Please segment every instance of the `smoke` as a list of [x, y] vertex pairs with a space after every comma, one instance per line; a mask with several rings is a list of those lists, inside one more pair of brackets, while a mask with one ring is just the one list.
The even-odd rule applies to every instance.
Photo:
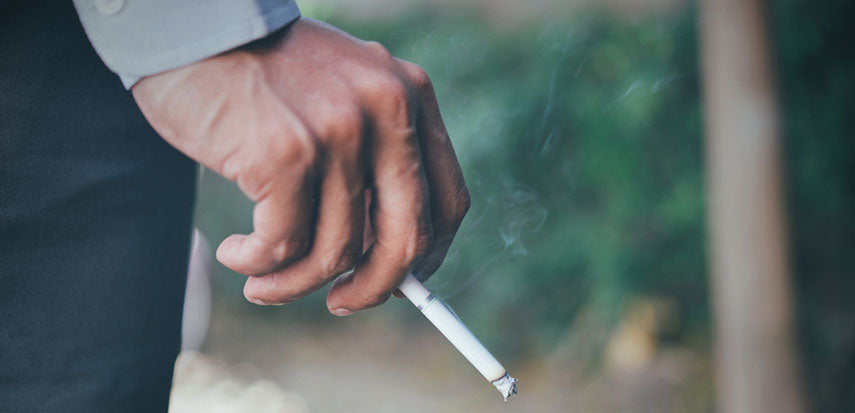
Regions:
[[[463, 235], [462, 244], [476, 243], [482, 250], [483, 259], [477, 269], [460, 282], [451, 283], [458, 270], [456, 265], [449, 271], [441, 288], [447, 285], [455, 284], [453, 290], [443, 295], [448, 298], [452, 298], [472, 284], [490, 270], [495, 268], [511, 256], [526, 256], [530, 253], [526, 245], [528, 239], [539, 232], [545, 224], [550, 212], [541, 202], [541, 198], [535, 190], [505, 175], [502, 181], [502, 191], [484, 198], [483, 206], [478, 210], [479, 214], [461, 231]], [[456, 253], [447, 260], [454, 262], [457, 258]], [[492, 225], [496, 222], [502, 222], [497, 228]]]

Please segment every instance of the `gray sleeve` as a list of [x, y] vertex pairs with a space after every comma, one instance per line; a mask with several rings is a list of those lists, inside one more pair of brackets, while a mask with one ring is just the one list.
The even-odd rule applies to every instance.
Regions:
[[294, 0], [72, 0], [91, 43], [108, 68], [119, 75], [126, 88], [130, 88], [140, 78], [186, 65], [234, 48], [260, 38], [290, 23], [299, 17], [300, 13]]

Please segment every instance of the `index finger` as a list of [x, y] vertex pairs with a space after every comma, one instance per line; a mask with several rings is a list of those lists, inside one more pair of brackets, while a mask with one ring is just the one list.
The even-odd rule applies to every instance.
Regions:
[[339, 277], [332, 286], [327, 299], [327, 305], [334, 314], [345, 315], [355, 311], [375, 306], [385, 301], [412, 268], [428, 249], [432, 241], [432, 228], [430, 218], [429, 188], [422, 165], [420, 149], [416, 135], [414, 113], [407, 85], [400, 81], [389, 83], [375, 100], [379, 103], [379, 111], [374, 114], [374, 135], [369, 149], [373, 181], [372, 220], [375, 241], [353, 272]]
[[398, 59], [399, 63], [418, 92], [418, 117], [417, 132], [425, 173], [430, 186], [431, 216], [433, 228], [433, 242], [429, 251], [413, 270], [414, 275], [423, 281], [437, 270], [443, 261], [458, 230], [470, 206], [470, 198], [459, 163], [446, 128], [441, 116], [433, 87], [429, 77], [422, 68], [410, 62]]

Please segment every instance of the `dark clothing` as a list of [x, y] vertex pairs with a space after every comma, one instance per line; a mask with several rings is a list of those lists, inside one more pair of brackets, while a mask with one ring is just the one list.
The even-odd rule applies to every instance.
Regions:
[[196, 165], [167, 144], [151, 129], [118, 78], [103, 65], [88, 42], [70, 1], [16, 1], [0, 3], [0, 412], [166, 412], [174, 362], [180, 347], [180, 325], [190, 239]]

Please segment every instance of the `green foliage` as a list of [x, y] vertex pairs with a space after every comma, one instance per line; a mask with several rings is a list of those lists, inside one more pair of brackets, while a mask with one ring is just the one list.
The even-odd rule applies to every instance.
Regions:
[[592, 306], [612, 321], [629, 297], [641, 294], [666, 295], [680, 302], [691, 317], [706, 320], [706, 293], [702, 207], [701, 144], [694, 30], [688, 18], [647, 20], [631, 24], [601, 15], [551, 21], [508, 32], [494, 30], [470, 16], [447, 17], [420, 13], [405, 21], [398, 20], [382, 25], [346, 27], [358, 36], [383, 42], [394, 54], [423, 66], [434, 80], [441, 108], [472, 194], [473, 207], [456, 240], [451, 256], [430, 283], [484, 332], [517, 331], [521, 334], [501, 337], [510, 352], [547, 350], [569, 326], [581, 306]]
[[[498, 335], [511, 330], [520, 334], [501, 336], [505, 352], [518, 354], [546, 350], [555, 345], [582, 306], [590, 306], [612, 321], [628, 298], [640, 294], [663, 295], [676, 299], [702, 332], [706, 325], [706, 290], [703, 242], [701, 156], [695, 40], [690, 18], [646, 20], [632, 24], [602, 15], [557, 20], [510, 31], [498, 31], [467, 15], [452, 17], [421, 13], [381, 24], [357, 25], [332, 17], [332, 22], [363, 38], [381, 41], [395, 54], [423, 66], [433, 78], [442, 110], [473, 196], [473, 208], [461, 229], [447, 261], [429, 284], [452, 303], [496, 347]], [[202, 182], [197, 223], [215, 243], [232, 232], [245, 232], [250, 226], [250, 205], [227, 183], [209, 173]], [[323, 311], [318, 293], [289, 310], [303, 317]], [[243, 278], [230, 274], [216, 279], [234, 298]]]
[[[586, 14], [532, 23], [518, 29], [497, 29], [471, 14], [441, 15], [427, 11], [369, 24], [357, 23], [328, 9], [321, 10], [330, 21], [362, 38], [381, 41], [396, 55], [423, 66], [433, 78], [440, 105], [473, 197], [473, 205], [445, 264], [428, 284], [451, 303], [490, 346], [507, 355], [542, 354], [558, 344], [582, 307], [594, 311], [612, 323], [625, 303], [637, 295], [665, 297], [679, 304], [683, 328], [674, 339], [694, 342], [708, 338], [709, 325], [706, 272], [702, 148], [695, 14], [689, 7], [678, 15], [629, 21], [602, 14]], [[841, 1], [818, 4], [790, 0], [774, 4], [771, 23], [782, 101], [788, 192], [803, 344], [807, 354], [807, 372], [822, 411], [844, 405], [855, 369], [851, 349], [855, 332], [851, 257], [855, 228], [852, 211], [855, 204], [855, 152], [852, 140], [855, 55], [849, 41], [851, 3]], [[250, 228], [250, 204], [229, 184], [209, 173], [202, 182], [197, 222], [213, 242]], [[281, 313], [323, 322], [322, 294], [288, 306]], [[217, 276], [217, 285], [238, 302], [242, 276]], [[385, 305], [383, 312], [406, 307]]]

